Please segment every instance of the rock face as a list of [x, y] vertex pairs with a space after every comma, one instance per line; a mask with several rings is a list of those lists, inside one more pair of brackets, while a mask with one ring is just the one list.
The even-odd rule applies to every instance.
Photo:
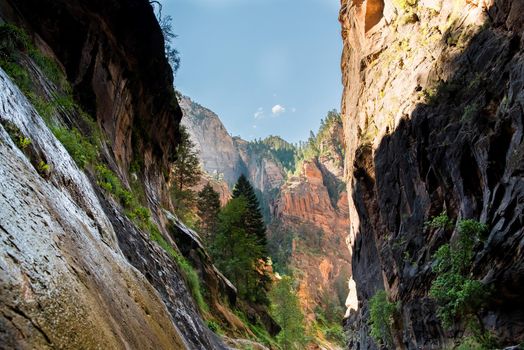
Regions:
[[184, 96], [180, 96], [180, 103], [184, 117], [181, 122], [187, 129], [199, 153], [202, 165], [205, 171], [219, 182], [223, 179], [232, 189], [241, 174], [245, 174], [256, 189], [260, 191], [267, 218], [270, 205], [274, 198], [277, 191], [284, 181], [285, 171], [279, 163], [270, 157], [253, 149], [250, 143], [238, 137], [231, 137], [217, 115], [213, 112]]
[[205, 171], [211, 175], [223, 178], [232, 187], [245, 168], [235, 142], [226, 129], [216, 114], [210, 110], [201, 106], [187, 97], [179, 95], [180, 103], [183, 113], [182, 125], [186, 127], [198, 151], [200, 160]]
[[271, 235], [291, 236], [292, 241], [291, 254], [289, 261], [291, 267], [301, 272], [298, 276], [300, 301], [302, 307], [307, 313], [309, 320], [314, 320], [316, 307], [325, 307], [328, 301], [336, 305], [343, 305], [347, 294], [347, 282], [350, 276], [350, 259], [347, 253], [347, 247], [344, 239], [347, 235], [349, 225], [348, 216], [347, 193], [340, 192], [338, 201], [333, 201], [324, 180], [330, 175], [324, 166], [316, 160], [303, 162], [303, 167], [297, 176], [290, 177], [281, 190], [274, 209], [275, 223], [270, 228]]
[[[185, 349], [226, 349], [224, 345], [205, 325], [175, 259], [151, 239], [152, 232], [131, 220], [118, 199], [100, 188], [92, 164], [81, 170], [30, 103], [4, 72], [0, 70], [0, 303], [0, 347], [12, 349], [46, 348]], [[41, 51], [54, 58], [65, 69], [75, 100], [101, 130], [101, 147], [97, 161], [111, 169], [127, 189], [138, 182], [143, 192], [142, 203], [151, 214], [150, 223], [173, 249], [187, 255], [200, 272], [214, 296], [212, 308], [226, 297], [234, 301], [235, 289], [211, 264], [199, 247], [198, 237], [171, 217], [166, 174], [178, 137], [178, 125], [182, 115], [174, 94], [170, 69], [164, 54], [162, 35], [151, 6], [147, 0], [117, 1], [42, 1], [0, 1], [0, 15], [4, 21], [13, 22], [26, 29]], [[49, 100], [59, 90], [27, 55], [23, 54], [32, 84]], [[85, 131], [88, 116], [79, 112], [55, 110], [52, 123]], [[7, 131], [13, 128], [19, 130], [31, 143], [25, 151]], [[30, 157], [36, 153], [44, 163], [38, 166]]]
[[289, 262], [290, 268], [301, 272], [295, 275], [298, 281], [301, 306], [306, 311], [308, 320], [314, 321], [316, 311], [333, 306], [339, 308], [344, 305], [347, 294], [348, 282], [351, 276], [350, 261], [345, 240], [349, 228], [347, 195], [343, 185], [343, 156], [338, 146], [343, 139], [342, 128], [335, 124], [323, 135], [319, 150], [319, 155], [301, 163], [295, 175], [289, 177], [281, 189], [274, 206], [274, 221], [270, 228], [270, 234], [277, 237], [277, 241], [291, 242]]
[[352, 257], [352, 275], [357, 287], [358, 303], [353, 305], [347, 323], [351, 338], [350, 348], [373, 349], [377, 347], [368, 334], [368, 302], [377, 290], [385, 289], [392, 301], [401, 304], [392, 329], [395, 347], [410, 349], [440, 349], [462, 336], [464, 327], [458, 323], [449, 331], [443, 328], [436, 316], [436, 304], [427, 294], [435, 275], [432, 271], [433, 255], [440, 245], [456, 238], [457, 231], [427, 230], [423, 223], [445, 210], [453, 220], [474, 219], [489, 225], [489, 236], [475, 247], [470, 276], [493, 288], [492, 296], [478, 313], [484, 327], [495, 335], [501, 347], [523, 342], [524, 305], [518, 296], [524, 285], [522, 246], [524, 237], [521, 199], [524, 193], [522, 133], [523, 97], [522, 12], [524, 8], [522, 1], [420, 1], [410, 2], [371, 0], [363, 1], [343, 0], [340, 15], [344, 45], [342, 64], [344, 92], [342, 104], [346, 150], [346, 179], [348, 183], [350, 224], [349, 245]]

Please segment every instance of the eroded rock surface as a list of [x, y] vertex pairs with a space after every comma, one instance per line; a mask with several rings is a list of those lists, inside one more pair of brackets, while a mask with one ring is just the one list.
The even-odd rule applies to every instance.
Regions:
[[344, 90], [342, 109], [344, 124], [351, 231], [349, 237], [354, 280], [358, 294], [358, 303], [348, 317], [347, 326], [351, 336], [350, 348], [372, 349], [377, 347], [368, 334], [368, 302], [377, 290], [385, 289], [393, 302], [399, 302], [401, 311], [393, 326], [394, 347], [412, 349], [440, 349], [463, 336], [463, 326], [457, 325], [448, 332], [436, 317], [436, 304], [427, 294], [433, 279], [432, 256], [438, 247], [457, 236], [440, 230], [429, 230], [423, 226], [427, 220], [445, 210], [453, 220], [474, 219], [487, 224], [490, 230], [486, 240], [476, 246], [471, 276], [492, 287], [493, 293], [486, 306], [478, 312], [485, 327], [497, 337], [501, 347], [523, 342], [524, 304], [517, 296], [524, 285], [522, 247], [524, 236], [521, 200], [523, 195], [522, 168], [523, 63], [522, 46], [522, 11], [522, 1], [418, 1], [415, 6], [389, 1], [382, 2], [344, 0], [340, 14], [344, 44], [342, 66]]

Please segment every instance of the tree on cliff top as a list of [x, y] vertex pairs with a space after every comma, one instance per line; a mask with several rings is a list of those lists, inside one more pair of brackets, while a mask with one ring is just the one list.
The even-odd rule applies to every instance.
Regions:
[[249, 234], [254, 236], [263, 249], [260, 258], [265, 259], [267, 256], [267, 245], [266, 228], [263, 220], [263, 216], [261, 212], [259, 202], [256, 196], [254, 189], [247, 178], [243, 175], [241, 175], [238, 180], [233, 190], [232, 198], [238, 198], [243, 197], [246, 201], [246, 211], [243, 217], [245, 230]]
[[204, 236], [204, 240], [208, 243], [210, 236], [216, 233], [218, 222], [218, 216], [220, 209], [220, 194], [214, 190], [210, 183], [207, 183], [202, 190], [198, 193], [197, 204], [197, 213], [200, 219], [199, 224], [199, 231]]

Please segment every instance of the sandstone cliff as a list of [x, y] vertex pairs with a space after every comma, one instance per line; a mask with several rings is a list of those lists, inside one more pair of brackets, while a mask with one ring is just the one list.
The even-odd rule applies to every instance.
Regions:
[[489, 235], [474, 247], [473, 263], [468, 274], [493, 290], [486, 304], [476, 311], [481, 324], [500, 346], [514, 345], [523, 342], [524, 308], [519, 293], [523, 286], [522, 243], [524, 235], [520, 199], [523, 195], [522, 168], [522, 74], [523, 70], [522, 39], [524, 6], [522, 1], [421, 1], [343, 0], [340, 15], [344, 45], [342, 64], [344, 92], [342, 104], [346, 150], [346, 179], [348, 183], [350, 223], [349, 245], [352, 257], [352, 274], [357, 287], [358, 303], [353, 304], [347, 324], [351, 337], [350, 348], [371, 349], [378, 347], [368, 334], [369, 300], [378, 290], [385, 289], [391, 301], [400, 305], [391, 328], [395, 348], [438, 349], [458, 343], [470, 335], [459, 321], [450, 328], [444, 328], [436, 315], [436, 303], [427, 293], [435, 277], [433, 253], [443, 244], [457, 239], [457, 230], [429, 229], [423, 224], [445, 210], [454, 223], [464, 219], [478, 220], [489, 225]]
[[[2, 188], [0, 198], [0, 348], [48, 348], [225, 349], [224, 345], [205, 325], [187, 282], [187, 266], [180, 254], [185, 253], [199, 270], [211, 295], [212, 307], [220, 308], [226, 297], [234, 303], [235, 289], [212, 265], [200, 246], [198, 237], [172, 217], [166, 175], [178, 137], [178, 125], [182, 115], [172, 87], [171, 71], [164, 54], [163, 38], [150, 3], [144, 0], [118, 1], [57, 1], [0, 1], [0, 18], [26, 30], [28, 37], [12, 27], [2, 27], [2, 65], [11, 75], [0, 69], [0, 182]], [[223, 317], [236, 318], [224, 310]]]
[[269, 219], [270, 206], [278, 190], [285, 178], [285, 170], [278, 160], [257, 148], [253, 144], [238, 137], [233, 137], [229, 134], [217, 115], [213, 112], [184, 96], [180, 95], [180, 103], [184, 117], [181, 122], [187, 128], [192, 140], [195, 144], [204, 170], [219, 182], [223, 179], [232, 189], [241, 174], [245, 174], [253, 185], [259, 192], [265, 216]]

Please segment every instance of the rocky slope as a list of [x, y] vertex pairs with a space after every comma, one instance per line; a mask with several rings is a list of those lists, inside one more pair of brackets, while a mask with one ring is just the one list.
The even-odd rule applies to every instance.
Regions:
[[378, 290], [385, 289], [390, 300], [400, 305], [391, 329], [395, 348], [412, 349], [439, 349], [459, 342], [472, 332], [463, 333], [465, 325], [457, 322], [449, 329], [443, 327], [436, 315], [437, 305], [427, 294], [435, 276], [433, 255], [439, 246], [458, 237], [457, 229], [428, 229], [423, 223], [445, 210], [455, 224], [462, 219], [473, 219], [488, 224], [489, 234], [475, 245], [473, 263], [469, 267], [468, 274], [493, 290], [485, 305], [476, 311], [483, 327], [495, 337], [500, 347], [523, 342], [524, 306], [518, 292], [523, 288], [522, 244], [524, 236], [521, 199], [523, 195], [522, 124], [523, 107], [522, 82], [523, 63], [522, 43], [524, 5], [522, 1], [447, 1], [421, 0], [417, 1], [343, 0], [340, 15], [344, 45], [342, 64], [344, 92], [342, 105], [346, 150], [346, 179], [348, 184], [351, 231], [349, 237], [354, 281], [357, 287], [358, 302], [354, 303], [346, 324], [351, 336], [350, 348], [373, 349], [378, 345], [368, 336], [369, 300]]
[[[10, 68], [11, 78], [0, 69], [0, 183], [2, 188], [0, 198], [0, 349], [48, 348], [225, 349], [221, 341], [206, 327], [188, 285], [181, 252], [196, 266], [209, 291], [212, 310], [234, 323], [236, 318], [223, 306], [235, 300], [235, 288], [212, 266], [196, 235], [172, 217], [166, 174], [178, 137], [178, 125], [182, 115], [174, 94], [170, 69], [164, 54], [163, 38], [149, 1], [142, 0], [122, 1], [59, 1], [0, 1], [0, 18], [25, 29], [31, 35], [27, 40], [15, 31], [2, 28], [2, 60], [17, 60], [14, 66], [2, 61], [2, 67]], [[59, 68], [55, 70], [49, 60], [58, 62]], [[20, 50], [12, 53], [5, 48]], [[87, 159], [91, 149], [93, 159]]]

